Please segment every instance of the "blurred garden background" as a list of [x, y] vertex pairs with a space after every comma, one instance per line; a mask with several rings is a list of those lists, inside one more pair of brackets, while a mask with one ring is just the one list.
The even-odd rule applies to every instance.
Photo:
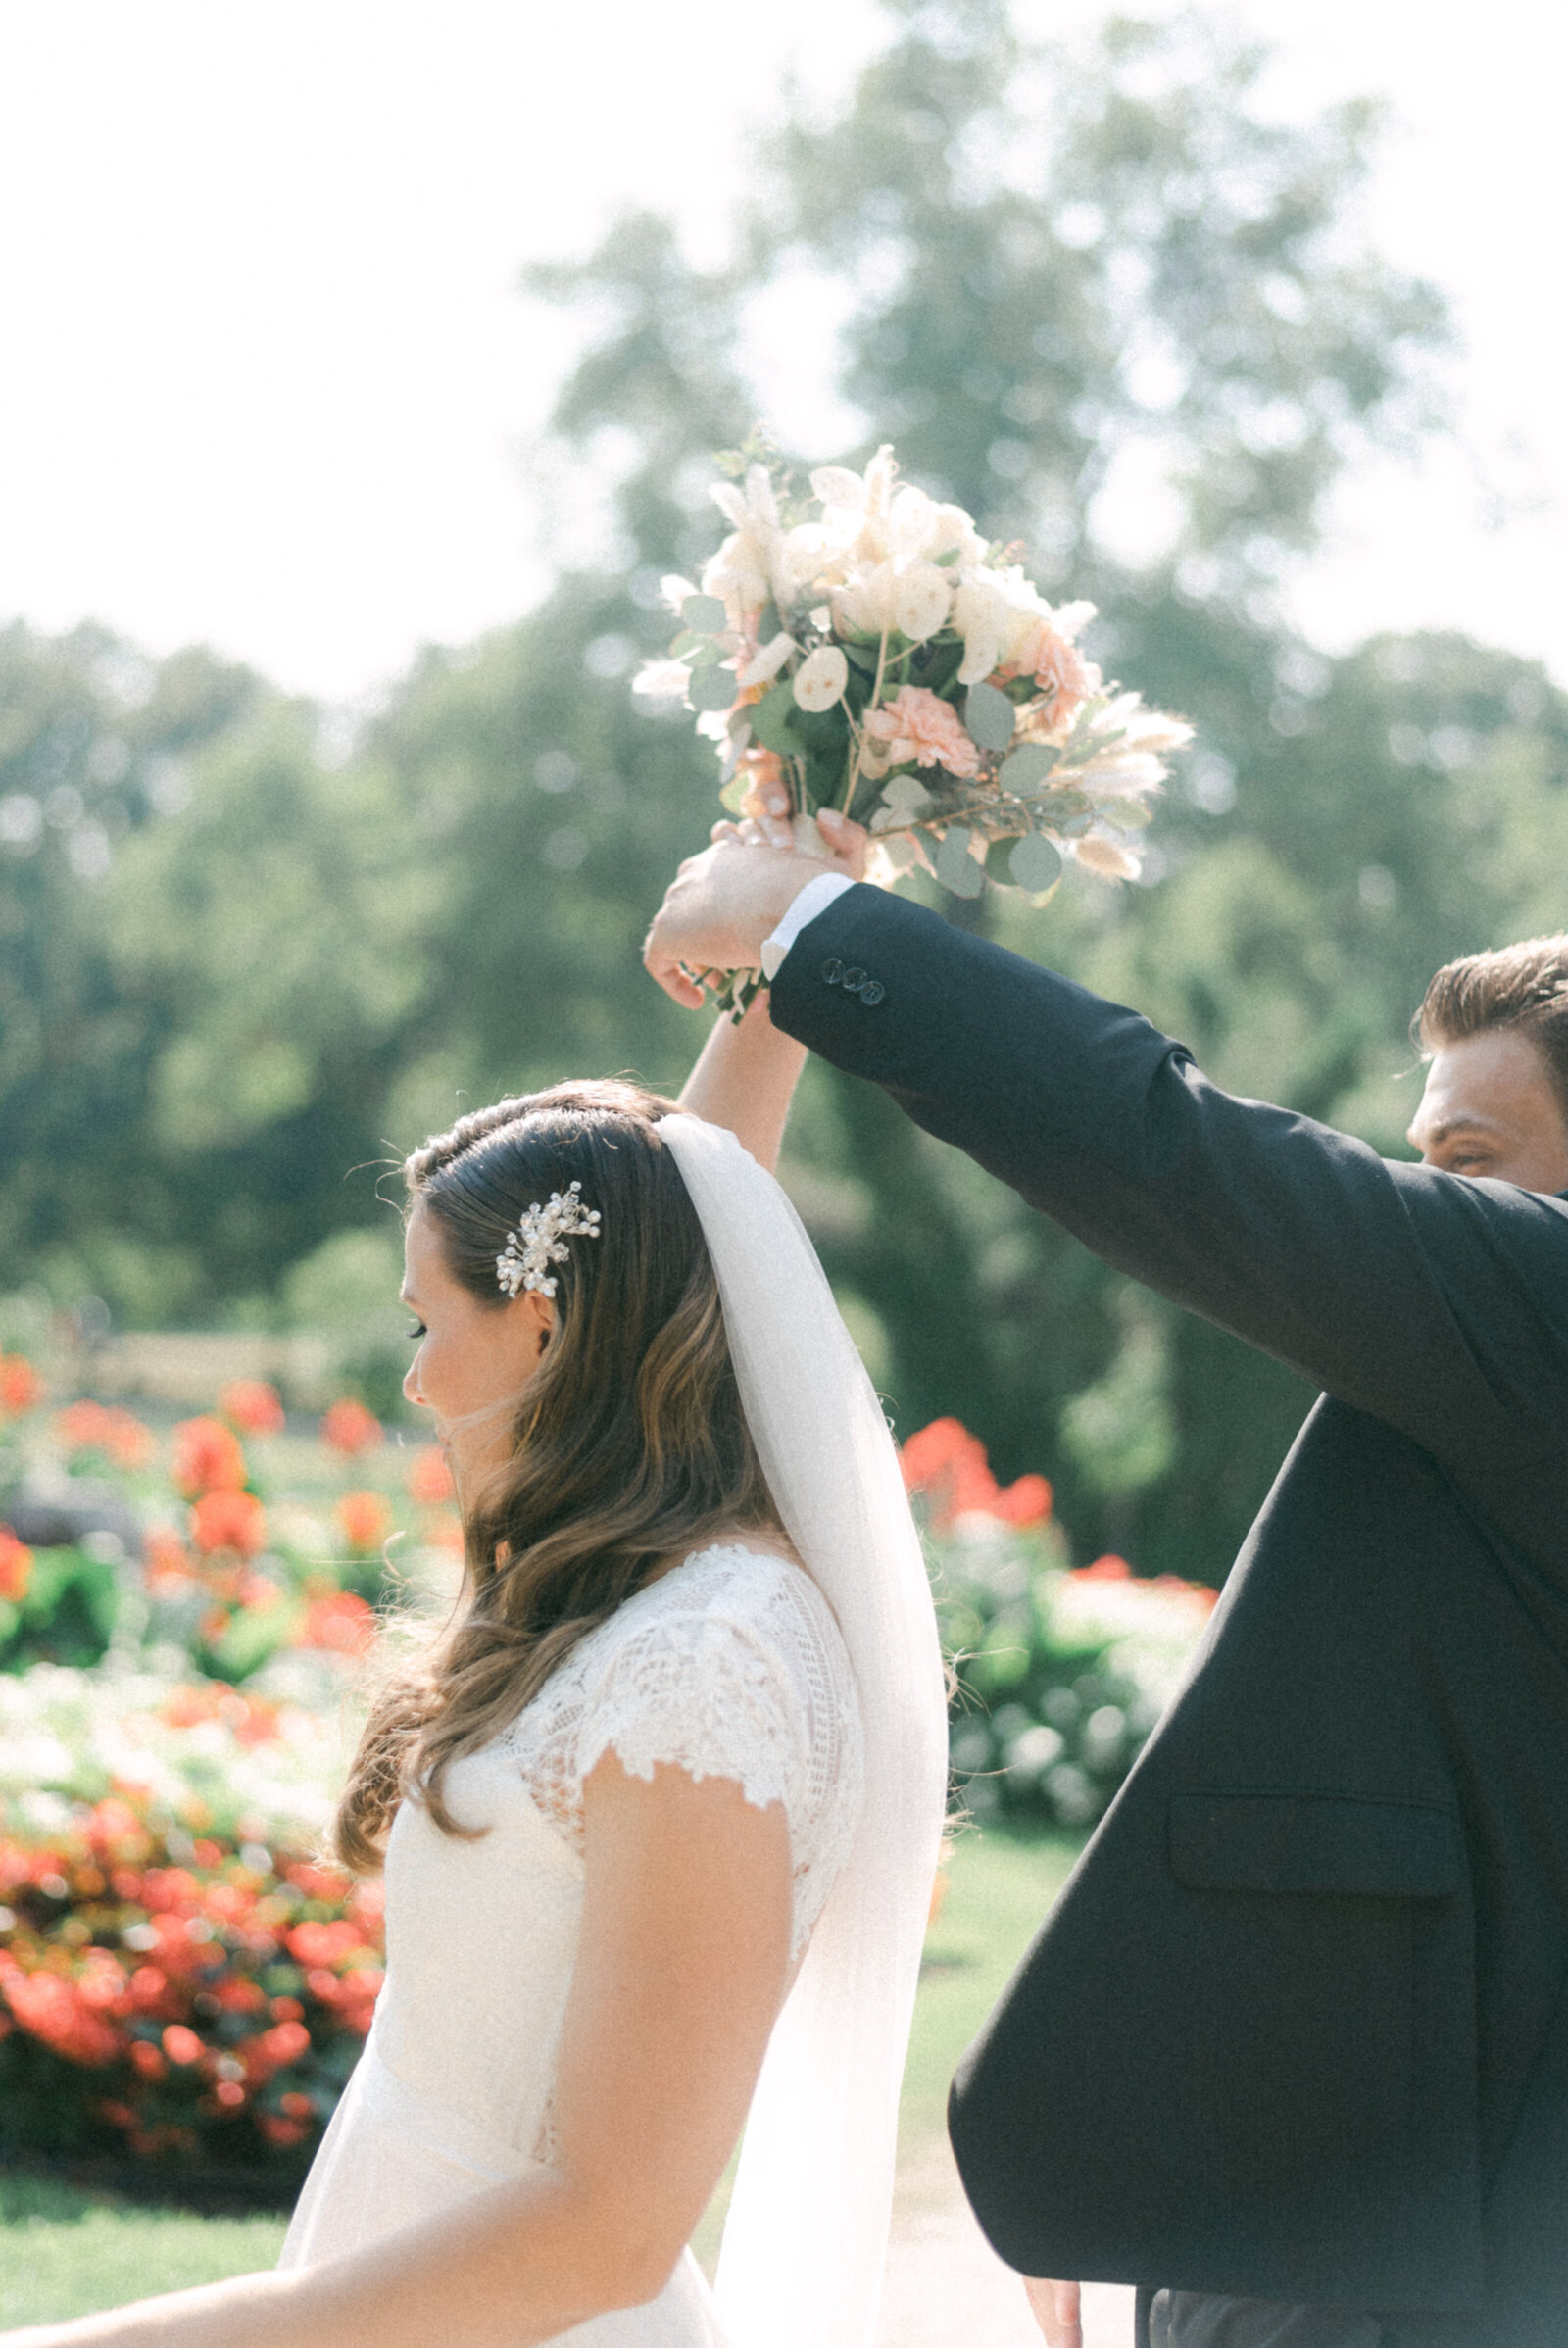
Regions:
[[[746, 158], [700, 238], [634, 188], [585, 243], [566, 220], [516, 227], [532, 368], [526, 474], [546, 551], [514, 619], [434, 646], [350, 708], [197, 641], [154, 651], [112, 612], [64, 626], [0, 615], [0, 2156], [36, 2282], [0, 2281], [0, 2323], [270, 2255], [274, 2231], [174, 2231], [129, 2283], [91, 2230], [136, 2163], [238, 2198], [285, 2198], [351, 2060], [378, 1978], [374, 1908], [313, 1858], [373, 1608], [450, 1589], [456, 1533], [439, 1464], [404, 1414], [396, 1161], [463, 1107], [567, 1076], [626, 1070], [677, 1091], [702, 1033], [643, 977], [639, 943], [665, 878], [716, 813], [712, 758], [683, 711], [651, 715], [628, 683], [668, 639], [660, 574], [698, 570], [718, 537], [710, 454], [744, 438], [808, 350], [833, 441], [800, 454], [857, 462], [889, 438], [908, 477], [1023, 546], [1044, 591], [1095, 600], [1092, 657], [1195, 723], [1135, 888], [1073, 874], [1047, 913], [943, 899], [941, 909], [1148, 1011], [1231, 1088], [1293, 1105], [1397, 1153], [1420, 1087], [1404, 1028], [1432, 968], [1453, 954], [1563, 924], [1568, 849], [1568, 702], [1542, 657], [1446, 626], [1381, 628], [1346, 647], [1304, 629], [1298, 586], [1368, 467], [1429, 465], [1463, 415], [1463, 357], [1444, 287], [1383, 251], [1368, 222], [1387, 132], [1373, 99], [1280, 104], [1279, 65], [1245, 15], [1090, 13], [1060, 44], [1005, 0], [886, 0], [831, 74], [748, 81]], [[1235, 1548], [1311, 1397], [1296, 1378], [1124, 1282], [854, 1083], [808, 1071], [783, 1170], [906, 1450], [962, 1687], [954, 1754], [971, 1819], [938, 1924], [910, 2087], [911, 2128], [938, 2128], [941, 2080], [1181, 1670]], [[700, 74], [704, 48], [670, 24], [666, 70]], [[389, 544], [405, 490], [386, 478]]]

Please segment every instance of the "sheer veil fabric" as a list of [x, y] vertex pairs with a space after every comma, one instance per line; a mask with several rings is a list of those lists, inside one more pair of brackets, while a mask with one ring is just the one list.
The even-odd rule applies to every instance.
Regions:
[[889, 1429], [806, 1232], [779, 1187], [727, 1131], [679, 1113], [659, 1124], [697, 1210], [716, 1272], [741, 1396], [769, 1487], [790, 1539], [838, 1618], [858, 1682], [865, 1748], [865, 1799], [855, 1845], [834, 1885], [771, 2039], [751, 2111], [715, 2283], [720, 2316], [737, 2348], [873, 2348], [891, 2211], [899, 2094], [945, 1804], [947, 1734], [944, 1677], [927, 1577]]

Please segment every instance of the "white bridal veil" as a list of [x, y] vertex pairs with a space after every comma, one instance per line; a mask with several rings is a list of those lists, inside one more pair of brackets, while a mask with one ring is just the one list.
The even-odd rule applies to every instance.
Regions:
[[865, 1801], [855, 1846], [831, 1892], [773, 2035], [754, 2099], [716, 2276], [720, 2314], [738, 2348], [872, 2348], [891, 2211], [899, 2094], [944, 1807], [947, 1750], [944, 1680], [927, 1579], [889, 1429], [807, 1235], [781, 1190], [728, 1132], [681, 1113], [660, 1123], [698, 1214], [716, 1272], [742, 1400], [769, 1487], [790, 1539], [836, 1614], [858, 1681], [865, 1743]]

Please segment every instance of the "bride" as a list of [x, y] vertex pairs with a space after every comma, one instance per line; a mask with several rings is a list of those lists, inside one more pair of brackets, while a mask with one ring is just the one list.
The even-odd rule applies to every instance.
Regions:
[[[564, 2338], [585, 2348], [871, 2348], [888, 2224], [898, 2093], [943, 1803], [946, 1718], [926, 1580], [886, 1426], [806, 1237], [772, 1179], [733, 1135], [624, 1083], [568, 1085], [467, 1116], [408, 1160], [407, 1299], [419, 1324], [408, 1394], [432, 1411], [457, 1471], [468, 1562], [456, 1614], [415, 1662], [391, 1673], [371, 1709], [337, 1815], [336, 1848], [352, 1869], [386, 1868], [388, 1975], [369, 2038], [310, 2174], [278, 2270], [6, 2337], [22, 2348], [520, 2348]], [[686, 2246], [745, 2126], [745, 2141], [712, 2293]], [[762, 1100], [752, 1141], [770, 1157], [781, 1122]]]

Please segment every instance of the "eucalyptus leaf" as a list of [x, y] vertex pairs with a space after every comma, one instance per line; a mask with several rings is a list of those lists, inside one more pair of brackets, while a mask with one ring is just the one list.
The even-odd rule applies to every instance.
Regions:
[[721, 599], [704, 594], [696, 594], [684, 599], [679, 614], [688, 629], [703, 635], [712, 635], [723, 631], [727, 625], [727, 612], [725, 604]]
[[940, 883], [960, 898], [971, 899], [980, 895], [984, 886], [983, 868], [969, 854], [969, 827], [958, 825], [949, 829], [937, 850], [934, 861], [936, 876]]
[[738, 690], [738, 682], [733, 669], [711, 665], [698, 669], [694, 672], [689, 690], [689, 700], [692, 707], [699, 711], [727, 711], [734, 704]]
[[881, 794], [883, 803], [888, 808], [897, 810], [904, 819], [908, 820], [917, 810], [931, 806], [931, 796], [922, 783], [913, 775], [903, 774], [894, 776], [885, 786]]
[[802, 737], [793, 724], [799, 713], [795, 703], [792, 683], [787, 681], [772, 687], [760, 702], [750, 707], [753, 737], [765, 748], [781, 756], [798, 756], [802, 749]]
[[1003, 789], [1013, 793], [1033, 788], [1046, 778], [1057, 762], [1058, 754], [1054, 748], [1038, 743], [1026, 743], [1006, 758], [1000, 771], [999, 781]]
[[751, 778], [748, 772], [738, 772], [724, 785], [719, 794], [720, 803], [730, 816], [739, 818], [741, 811], [741, 804], [750, 789]]
[[1060, 854], [1053, 842], [1040, 833], [1029, 833], [1020, 838], [1013, 844], [1008, 859], [1008, 868], [1013, 882], [1031, 895], [1037, 895], [1052, 887], [1060, 876], [1062, 865]]
[[1011, 741], [1015, 727], [1015, 710], [1007, 696], [996, 688], [983, 682], [969, 688], [965, 704], [964, 722], [971, 737], [981, 749], [999, 753], [1005, 751]]
[[706, 638], [690, 631], [685, 631], [678, 636], [670, 647], [670, 658], [685, 659], [704, 647], [706, 643]]

